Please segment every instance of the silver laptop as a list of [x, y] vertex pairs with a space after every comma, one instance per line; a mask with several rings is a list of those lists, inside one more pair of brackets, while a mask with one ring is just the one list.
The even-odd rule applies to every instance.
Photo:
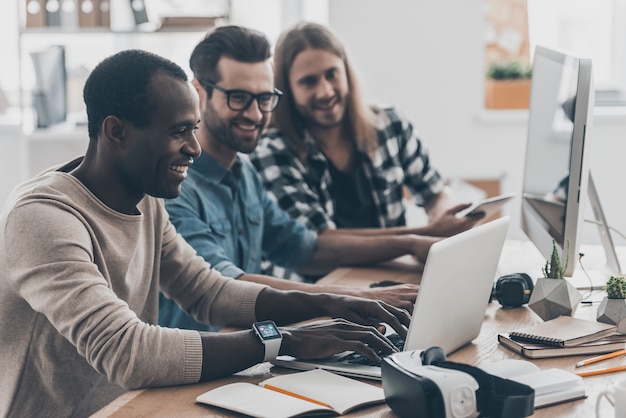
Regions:
[[[510, 220], [508, 215], [438, 242], [431, 247], [424, 268], [418, 294], [404, 347], [405, 351], [439, 346], [448, 354], [471, 342], [479, 334], [487, 307]], [[347, 353], [341, 353], [326, 359], [320, 360], [301, 360], [288, 356], [280, 356], [271, 363], [278, 366], [306, 370], [318, 368], [352, 376], [377, 379], [381, 378], [380, 366], [355, 364], [345, 359]]]

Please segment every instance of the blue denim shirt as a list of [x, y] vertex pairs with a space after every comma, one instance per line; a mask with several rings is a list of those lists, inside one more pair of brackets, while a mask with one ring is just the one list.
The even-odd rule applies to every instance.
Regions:
[[[232, 168], [228, 170], [204, 152], [189, 169], [187, 179], [183, 182], [180, 197], [164, 201], [171, 220], [180, 234], [196, 249], [197, 253], [225, 276], [236, 278], [245, 273], [260, 274], [263, 255], [276, 264], [290, 268], [296, 268], [305, 264], [310, 260], [317, 243], [317, 234], [293, 219], [267, 195], [260, 177], [246, 156], [239, 154]], [[212, 329], [205, 325], [198, 323], [179, 309], [175, 303], [161, 295], [159, 309], [159, 324], [163, 326], [203, 330]]]

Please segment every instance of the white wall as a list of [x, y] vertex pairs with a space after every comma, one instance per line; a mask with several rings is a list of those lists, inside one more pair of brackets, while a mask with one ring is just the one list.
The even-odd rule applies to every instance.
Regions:
[[[398, 105], [410, 118], [429, 145], [435, 163], [446, 176], [472, 178], [496, 177], [503, 175], [503, 192], [521, 191], [526, 134], [527, 111], [486, 112], [483, 108], [484, 51], [483, 36], [483, 2], [479, 0], [442, 0], [437, 2], [426, 0], [331, 0], [330, 5], [330, 25], [344, 42], [370, 98]], [[591, 166], [610, 225], [626, 233], [626, 178], [619, 167], [626, 153], [626, 115], [596, 117], [592, 139], [596, 149], [591, 158]], [[508, 208], [518, 225], [518, 207]]]

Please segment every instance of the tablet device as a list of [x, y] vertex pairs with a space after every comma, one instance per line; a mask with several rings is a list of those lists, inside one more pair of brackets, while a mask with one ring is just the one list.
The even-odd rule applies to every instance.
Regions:
[[485, 213], [484, 219], [487, 219], [498, 212], [503, 206], [516, 196], [516, 193], [509, 193], [485, 199], [481, 201], [476, 203], [470, 207], [464, 210], [457, 213], [457, 217], [467, 216], [471, 217], [476, 215], [481, 212]]

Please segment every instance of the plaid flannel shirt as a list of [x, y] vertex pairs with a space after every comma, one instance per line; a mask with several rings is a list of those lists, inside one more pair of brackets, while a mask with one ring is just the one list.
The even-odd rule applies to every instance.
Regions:
[[[427, 148], [415, 132], [411, 123], [392, 106], [374, 108], [377, 115], [376, 128], [378, 132], [379, 146], [371, 159], [364, 150], [357, 150], [358, 160], [363, 166], [366, 177], [370, 185], [380, 227], [391, 227], [405, 225], [405, 208], [403, 202], [403, 185], [408, 188], [415, 203], [423, 207], [444, 188], [445, 182], [439, 172], [431, 165]], [[336, 228], [334, 220], [334, 201], [330, 191], [332, 182], [327, 159], [307, 132], [305, 139], [308, 152], [306, 166], [296, 156], [286, 143], [281, 133], [275, 130], [270, 130], [263, 135], [257, 148], [249, 157], [260, 173], [266, 188], [284, 210], [311, 229], [321, 232], [327, 228]]]

